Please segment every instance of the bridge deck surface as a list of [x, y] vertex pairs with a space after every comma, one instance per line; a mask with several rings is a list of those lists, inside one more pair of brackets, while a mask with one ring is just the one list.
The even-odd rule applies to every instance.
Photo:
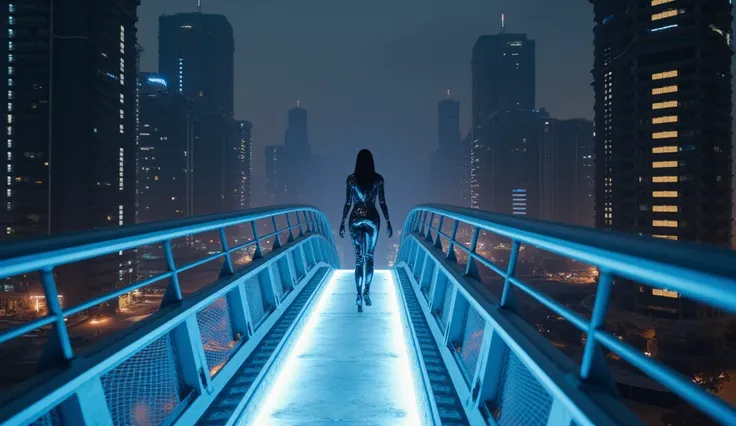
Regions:
[[377, 271], [371, 289], [372, 306], [366, 306], [361, 314], [355, 306], [355, 285], [352, 271], [335, 271], [335, 273], [317, 302], [317, 306], [284, 365], [259, 414], [256, 425], [326, 425], [335, 423], [357, 425], [415, 425], [419, 423], [415, 397], [402, 329], [396, 284], [390, 271]]

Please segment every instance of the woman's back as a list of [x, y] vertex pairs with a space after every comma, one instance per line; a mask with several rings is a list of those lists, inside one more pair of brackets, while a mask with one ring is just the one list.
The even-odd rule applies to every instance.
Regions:
[[383, 181], [382, 175], [376, 174], [372, 182], [366, 185], [365, 183], [360, 184], [354, 173], [347, 177], [347, 185], [354, 208], [370, 208], [375, 209], [375, 201], [379, 194], [379, 190]]

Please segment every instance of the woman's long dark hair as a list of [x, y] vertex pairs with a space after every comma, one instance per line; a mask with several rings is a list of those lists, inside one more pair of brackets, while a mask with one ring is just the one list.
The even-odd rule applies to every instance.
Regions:
[[366, 189], [373, 184], [376, 176], [375, 167], [372, 153], [366, 149], [362, 149], [358, 154], [356, 160], [354, 174], [358, 184], [362, 189]]

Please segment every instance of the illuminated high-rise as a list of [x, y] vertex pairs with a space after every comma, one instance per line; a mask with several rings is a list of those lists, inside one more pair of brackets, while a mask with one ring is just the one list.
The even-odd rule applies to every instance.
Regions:
[[196, 119], [194, 147], [192, 153], [193, 179], [193, 214], [198, 215], [222, 212], [233, 208], [231, 194], [226, 192], [239, 182], [226, 181], [226, 179], [241, 179], [236, 173], [230, 173], [225, 163], [232, 150], [239, 149], [239, 138], [233, 130], [236, 125], [233, 118], [234, 74], [234, 46], [233, 29], [225, 16], [198, 12], [161, 16], [159, 20], [159, 71], [168, 81], [169, 89], [178, 91], [192, 100]]
[[[661, 238], [728, 246], [731, 238], [732, 170], [732, 102], [731, 71], [732, 41], [732, 6], [729, 0], [592, 0], [595, 14], [595, 51], [593, 72], [595, 93], [596, 227]], [[636, 309], [682, 317], [702, 314], [672, 291], [656, 290], [652, 294], [639, 292], [638, 287], [633, 289]]]
[[[472, 54], [472, 138], [470, 150], [470, 204], [472, 208], [487, 210], [511, 212], [512, 199], [517, 200], [518, 196], [525, 187], [495, 188], [500, 183], [495, 179], [505, 175], [499, 173], [508, 162], [504, 163], [503, 152], [520, 159], [524, 153], [519, 146], [511, 146], [518, 142], [523, 146], [525, 142], [512, 134], [520, 135], [526, 123], [540, 117], [535, 111], [535, 41], [528, 38], [526, 34], [502, 33], [494, 35], [483, 35], [476, 41]], [[512, 188], [519, 191], [512, 197]], [[510, 183], [510, 179], [504, 178], [504, 182]], [[518, 176], [523, 182], [528, 179]], [[513, 201], [518, 204], [523, 202]]]
[[[37, 0], [7, 2], [0, 10], [7, 50], [0, 57], [2, 80], [7, 94], [5, 152], [0, 158], [4, 189], [0, 194], [0, 216], [3, 226], [0, 239], [18, 239], [132, 224], [135, 219], [135, 206], [137, 10], [139, 0], [59, 0], [52, 2]], [[129, 282], [134, 267], [128, 252], [91, 264], [59, 268], [57, 277], [69, 300], [99, 292], [100, 285], [109, 288]]]

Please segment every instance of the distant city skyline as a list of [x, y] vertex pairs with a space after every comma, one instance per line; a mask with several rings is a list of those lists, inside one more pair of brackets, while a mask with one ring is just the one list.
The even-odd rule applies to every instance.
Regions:
[[[414, 156], [421, 164], [404, 165], [404, 171], [425, 168], [436, 136], [432, 123], [436, 114], [436, 103], [450, 88], [453, 97], [468, 107], [461, 109], [461, 131], [464, 136], [470, 127], [470, 65], [472, 46], [479, 35], [497, 33], [500, 29], [500, 15], [506, 12], [506, 30], [528, 32], [532, 38], [542, 40], [547, 48], [539, 54], [538, 63], [546, 72], [537, 77], [539, 103], [547, 106], [551, 114], [560, 118], [592, 118], [591, 59], [592, 34], [589, 24], [591, 7], [578, 1], [566, 0], [543, 12], [509, 0], [494, 3], [472, 0], [460, 7], [433, 0], [420, 14], [407, 4], [384, 4], [380, 1], [364, 6], [346, 5], [308, 6], [298, 3], [281, 5], [208, 2], [203, 7], [204, 13], [223, 13], [235, 23], [236, 51], [235, 116], [254, 122], [254, 171], [261, 192], [264, 185], [263, 155], [266, 146], [278, 142], [285, 126], [283, 111], [299, 100], [310, 113], [310, 135], [315, 153], [350, 162], [361, 147], [373, 148], [377, 155], [377, 165], [383, 168], [385, 177], [400, 176], [399, 170], [378, 145], [381, 140], [392, 146], [391, 152]], [[142, 58], [143, 65], [154, 63], [157, 51], [155, 22], [159, 15], [195, 11], [197, 2], [163, 1], [141, 5], [141, 42], [145, 49]], [[315, 25], [340, 36], [324, 39], [311, 30]], [[315, 59], [331, 70], [330, 77], [315, 68]], [[394, 118], [399, 111], [402, 117], [401, 123]], [[551, 46], [566, 46], [561, 51]]]

